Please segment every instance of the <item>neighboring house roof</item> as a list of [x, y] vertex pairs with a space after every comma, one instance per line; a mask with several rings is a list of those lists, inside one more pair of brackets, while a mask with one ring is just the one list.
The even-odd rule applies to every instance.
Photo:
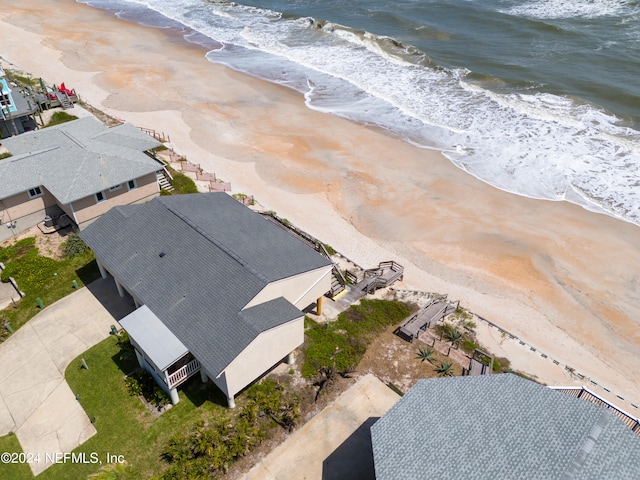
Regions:
[[330, 261], [269, 221], [242, 205], [224, 192], [155, 198], [147, 204], [115, 207], [81, 232], [81, 236], [107, 268], [126, 288], [152, 311], [191, 352], [212, 375], [217, 376], [262, 332], [301, 316], [302, 312], [285, 299], [279, 298], [242, 310], [268, 283], [332, 265]]
[[[16, 118], [33, 113], [38, 109], [37, 103], [33, 100], [29, 100], [25, 97], [20, 88], [11, 86], [9, 79], [2, 76], [4, 72], [0, 72], [0, 89], [3, 94], [8, 94], [11, 100], [11, 106], [2, 109], [5, 117], [8, 119], [12, 118]], [[0, 114], [0, 120], [3, 120], [3, 115]]]
[[3, 144], [14, 156], [0, 161], [0, 200], [38, 186], [44, 186], [61, 204], [67, 204], [117, 185], [160, 170], [162, 165], [142, 152], [149, 149], [160, 146], [159, 142], [130, 124], [124, 124], [109, 128], [92, 116], [1, 140]]
[[451, 479], [525, 478], [640, 479], [640, 439], [614, 414], [605, 408], [570, 396], [511, 374], [421, 380], [371, 428], [376, 479], [415, 480], [428, 478]]

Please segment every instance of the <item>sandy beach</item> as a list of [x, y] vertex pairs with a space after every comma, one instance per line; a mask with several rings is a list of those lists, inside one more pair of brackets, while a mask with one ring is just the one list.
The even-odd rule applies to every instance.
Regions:
[[[306, 108], [302, 95], [234, 72], [205, 60], [205, 51], [181, 40], [175, 32], [140, 27], [71, 0], [26, 0], [4, 8], [0, 15], [3, 43], [0, 55], [14, 67], [44, 78], [49, 83], [65, 82], [86, 101], [120, 119], [170, 134], [172, 148], [233, 185], [234, 192], [253, 194], [258, 201], [367, 268], [391, 258], [405, 265], [404, 288], [445, 293], [468, 309], [500, 325], [540, 351], [635, 404], [640, 404], [640, 388], [635, 379], [635, 364], [640, 358], [640, 227], [568, 204], [522, 198], [490, 187], [458, 169], [437, 151], [417, 148], [379, 131]], [[550, 361], [511, 340], [507, 341], [493, 330], [480, 328], [480, 340], [492, 350], [510, 357], [513, 366], [547, 383], [586, 383]]]

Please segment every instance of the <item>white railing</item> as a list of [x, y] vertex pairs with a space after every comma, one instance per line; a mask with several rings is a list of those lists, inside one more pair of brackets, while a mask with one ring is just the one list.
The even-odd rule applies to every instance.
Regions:
[[168, 376], [169, 384], [169, 388], [173, 388], [186, 381], [189, 377], [195, 373], [200, 370], [201, 366], [200, 362], [196, 358], [175, 372]]

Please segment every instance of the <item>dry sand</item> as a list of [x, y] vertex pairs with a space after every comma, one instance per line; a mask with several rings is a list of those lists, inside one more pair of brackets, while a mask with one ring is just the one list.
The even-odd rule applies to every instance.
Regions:
[[[635, 381], [635, 364], [640, 358], [640, 248], [640, 228], [560, 202], [535, 201], [499, 191], [460, 171], [438, 152], [415, 148], [380, 131], [307, 109], [298, 93], [250, 78], [205, 61], [204, 51], [178, 40], [174, 32], [142, 28], [71, 0], [27, 0], [5, 7], [0, 15], [3, 40], [0, 55], [20, 68], [53, 83], [65, 82], [93, 105], [137, 125], [170, 133], [173, 148], [218, 177], [231, 181], [235, 192], [253, 194], [259, 201], [367, 268], [392, 258], [406, 265], [405, 287], [445, 293], [469, 309], [497, 323], [560, 362], [569, 365], [636, 404], [640, 403], [640, 389]], [[548, 360], [532, 359], [529, 348], [509, 349], [515, 366], [549, 383], [573, 383], [577, 380]], [[502, 348], [504, 339], [482, 328], [481, 340], [491, 347]]]

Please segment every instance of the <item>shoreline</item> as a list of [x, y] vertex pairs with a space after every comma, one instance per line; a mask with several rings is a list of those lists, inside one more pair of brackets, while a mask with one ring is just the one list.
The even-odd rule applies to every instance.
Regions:
[[[640, 230], [636, 225], [586, 210], [576, 204], [522, 198], [485, 184], [456, 166], [441, 153], [412, 146], [377, 130], [307, 108], [300, 93], [229, 70], [206, 60], [203, 47], [171, 40], [169, 32], [137, 25], [86, 5], [63, 1], [26, 0], [0, 14], [0, 22], [9, 38], [0, 54], [24, 70], [45, 78], [50, 83], [66, 82], [88, 102], [135, 125], [169, 133], [176, 150], [218, 177], [231, 181], [235, 192], [254, 194], [257, 200], [365, 267], [393, 258], [406, 266], [405, 287], [447, 293], [451, 299], [460, 299], [464, 307], [489, 319], [564, 362], [640, 404], [640, 389], [635, 382], [632, 367], [640, 356], [639, 307], [634, 304], [639, 288], [640, 255], [635, 247], [640, 244]], [[542, 381], [553, 381], [558, 374], [536, 366], [532, 374]], [[500, 341], [485, 333], [479, 340], [490, 348], [499, 347]], [[530, 356], [512, 359], [515, 368], [526, 371]], [[22, 45], [43, 44], [41, 49], [22, 49]], [[567, 374], [566, 383], [577, 381]]]

